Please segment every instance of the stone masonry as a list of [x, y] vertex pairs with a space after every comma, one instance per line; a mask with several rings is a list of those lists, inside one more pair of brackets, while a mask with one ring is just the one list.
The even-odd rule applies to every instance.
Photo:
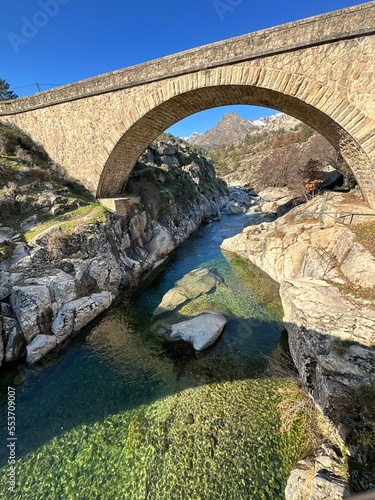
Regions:
[[65, 169], [66, 173], [81, 182], [98, 198], [114, 197], [121, 193], [138, 158], [147, 147], [162, 131], [190, 114], [213, 107], [231, 104], [246, 104], [270, 107], [289, 114], [311, 126], [328, 139], [336, 149], [340, 150], [353, 172], [367, 201], [375, 208], [375, 2], [368, 2], [357, 6], [294, 22], [190, 50], [128, 68], [109, 73], [20, 99], [0, 103], [0, 120], [15, 125], [28, 134], [47, 151], [53, 161]]

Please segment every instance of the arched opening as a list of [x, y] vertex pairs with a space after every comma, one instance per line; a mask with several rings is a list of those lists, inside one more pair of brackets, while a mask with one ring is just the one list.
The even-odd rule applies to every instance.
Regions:
[[339, 151], [347, 162], [362, 189], [360, 172], [363, 166], [370, 163], [369, 158], [353, 137], [327, 114], [298, 98], [271, 89], [249, 85], [215, 85], [196, 89], [178, 94], [156, 105], [137, 119], [131, 126], [127, 127], [109, 154], [98, 185], [97, 196], [102, 198], [119, 195], [125, 187], [128, 176], [142, 153], [155, 138], [175, 123], [192, 114], [208, 109], [221, 106], [242, 104], [260, 106], [277, 110], [292, 116], [313, 128], [329, 141], [335, 149]]

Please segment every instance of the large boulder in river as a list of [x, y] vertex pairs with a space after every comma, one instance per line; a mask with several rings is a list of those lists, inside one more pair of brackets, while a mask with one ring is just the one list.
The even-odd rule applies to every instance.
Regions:
[[227, 205], [225, 209], [225, 213], [228, 215], [237, 215], [242, 214], [246, 212], [246, 210], [239, 202], [235, 201], [230, 201]]
[[167, 292], [163, 297], [161, 302], [152, 315], [156, 316], [173, 311], [187, 302], [213, 290], [217, 286], [222, 283], [222, 278], [210, 270], [202, 268], [204, 269], [195, 269], [176, 282], [174, 287]]
[[212, 345], [218, 338], [222, 332], [227, 322], [226, 318], [221, 313], [202, 313], [192, 318], [167, 327], [170, 332], [170, 338], [173, 340], [181, 339], [192, 344], [196, 351], [201, 351]]

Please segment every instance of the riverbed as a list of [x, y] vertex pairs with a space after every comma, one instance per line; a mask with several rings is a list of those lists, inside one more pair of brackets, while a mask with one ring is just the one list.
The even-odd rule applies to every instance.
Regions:
[[[283, 341], [282, 310], [277, 284], [252, 264], [219, 251], [222, 240], [239, 232], [251, 221], [251, 215], [223, 216], [222, 220], [203, 226], [178, 248], [164, 264], [146, 278], [137, 291], [122, 296], [114, 306], [44, 363], [30, 368], [21, 364], [1, 374], [1, 487], [0, 498], [35, 499], [161, 499], [229, 499], [282, 499], [289, 471], [300, 456], [303, 439], [296, 430], [291, 434], [280, 434], [279, 390], [292, 382], [287, 379], [264, 377], [265, 355], [271, 355]], [[224, 313], [228, 322], [219, 340], [205, 352], [197, 353], [185, 342], [164, 343], [151, 332], [152, 313], [165, 293], [184, 275], [199, 267], [211, 269], [222, 278], [223, 284], [185, 307], [183, 314], [190, 315], [209, 309]], [[7, 402], [8, 386], [16, 389], [16, 491], [8, 496]]]

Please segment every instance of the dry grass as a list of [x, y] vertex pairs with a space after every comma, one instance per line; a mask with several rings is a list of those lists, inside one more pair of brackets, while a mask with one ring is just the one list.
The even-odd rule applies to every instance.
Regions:
[[69, 235], [60, 231], [55, 231], [49, 235], [46, 239], [46, 248], [48, 255], [51, 260], [60, 260], [65, 257], [66, 251], [67, 246], [69, 242]]
[[367, 202], [363, 199], [360, 193], [356, 194], [355, 192], [351, 191], [346, 193], [341, 193], [343, 198], [341, 202], [341, 204], [345, 204], [344, 205], [348, 204], [353, 205], [357, 205], [363, 207], [369, 208], [369, 206]]
[[324, 434], [322, 428], [323, 418], [312, 398], [299, 384], [294, 384], [289, 387], [277, 390], [282, 397], [282, 401], [278, 405], [282, 423], [279, 429], [279, 433], [291, 433], [296, 424], [299, 426], [306, 436], [306, 449], [313, 449], [319, 446], [323, 440]]
[[307, 453], [321, 445], [324, 439], [328, 439], [332, 442], [336, 441], [337, 436], [333, 425], [323, 414], [312, 398], [302, 386], [302, 381], [297, 372], [290, 355], [279, 347], [274, 352], [272, 357], [265, 357], [268, 362], [266, 376], [286, 378], [290, 379], [290, 384], [277, 390], [281, 400], [278, 406], [280, 412], [281, 424], [279, 429], [279, 433], [292, 433], [293, 429], [298, 426], [300, 430], [305, 436], [305, 446]]
[[373, 217], [369, 217], [369, 223], [364, 223], [358, 224], [351, 226], [351, 230], [356, 236], [357, 241], [360, 243], [369, 251], [375, 256], [375, 216]]
[[4, 243], [0, 244], [0, 262], [4, 261], [8, 259], [12, 256], [13, 252], [14, 249], [16, 245], [11, 241], [5, 241]]

